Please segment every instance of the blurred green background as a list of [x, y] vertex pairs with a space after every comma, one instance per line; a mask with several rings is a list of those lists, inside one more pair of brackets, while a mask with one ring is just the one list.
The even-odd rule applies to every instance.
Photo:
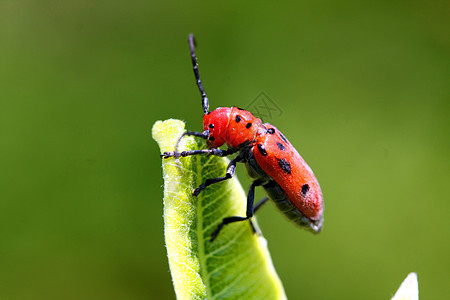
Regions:
[[[450, 295], [449, 117], [450, 113], [450, 5], [448, 1], [237, 1], [0, 1], [0, 299], [175, 299], [163, 239], [161, 162], [150, 132], [154, 121], [173, 117], [185, 120], [190, 130], [201, 130], [202, 112], [189, 58], [187, 34], [196, 34], [201, 75], [212, 106], [246, 106], [263, 90], [284, 112], [268, 120], [282, 130], [312, 167], [321, 184], [326, 203], [324, 231], [317, 237], [292, 225], [270, 204], [259, 212], [258, 220], [268, 242], [275, 266], [290, 299], [389, 299], [409, 272], [418, 272], [421, 299], [445, 299]], [[245, 189], [250, 185], [241, 165], [238, 175]]]

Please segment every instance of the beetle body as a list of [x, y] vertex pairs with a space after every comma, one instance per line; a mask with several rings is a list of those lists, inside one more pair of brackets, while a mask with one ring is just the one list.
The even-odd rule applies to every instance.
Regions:
[[[279, 130], [269, 123], [263, 124], [261, 120], [248, 111], [235, 107], [221, 107], [209, 112], [209, 102], [200, 80], [194, 48], [194, 36], [190, 35], [189, 42], [194, 70], [198, 86], [202, 96], [202, 104], [204, 113], [203, 122], [203, 132], [186, 131], [179, 140], [186, 135], [194, 135], [207, 140], [208, 149], [178, 152], [176, 148], [174, 152], [165, 152], [160, 156], [164, 158], [203, 154], [225, 156], [237, 153], [236, 157], [230, 162], [224, 177], [212, 178], [207, 180], [194, 191], [194, 197], [208, 186], [231, 178], [234, 174], [237, 162], [245, 163], [248, 175], [254, 180], [250, 187], [248, 195], [246, 217], [234, 216], [224, 218], [212, 235], [211, 241], [215, 239], [222, 228], [229, 223], [248, 220], [254, 229], [250, 219], [259, 207], [267, 201], [267, 196], [254, 206], [254, 191], [256, 186], [262, 186], [270, 199], [274, 201], [279, 210], [298, 225], [314, 233], [320, 232], [323, 222], [323, 198], [319, 184], [311, 169], [295, 149]], [[218, 149], [225, 144], [228, 150]]]
[[279, 130], [269, 123], [263, 124], [261, 120], [253, 116], [250, 112], [234, 107], [230, 108], [220, 107], [204, 116], [203, 130], [209, 130], [208, 144], [209, 148], [217, 148], [225, 144], [230, 148], [237, 149], [242, 153], [242, 160], [246, 165], [247, 172], [252, 179], [265, 181], [263, 186], [269, 197], [286, 216], [300, 226], [304, 226], [314, 232], [320, 232], [323, 221], [323, 198], [319, 184], [311, 169], [296, 150]]

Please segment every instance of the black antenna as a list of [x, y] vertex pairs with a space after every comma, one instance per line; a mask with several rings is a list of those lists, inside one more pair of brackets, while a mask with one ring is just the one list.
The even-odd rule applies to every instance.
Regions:
[[209, 101], [207, 97], [201, 82], [198, 67], [197, 59], [195, 53], [195, 42], [193, 34], [190, 34], [188, 39], [191, 55], [193, 67], [193, 69], [195, 76], [197, 85], [201, 94], [202, 100], [202, 105], [204, 113], [206, 115], [209, 111]]

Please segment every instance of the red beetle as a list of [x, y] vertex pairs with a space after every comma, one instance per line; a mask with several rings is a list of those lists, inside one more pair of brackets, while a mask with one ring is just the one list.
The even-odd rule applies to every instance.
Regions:
[[[238, 154], [228, 165], [225, 176], [207, 179], [204, 183], [194, 190], [193, 195], [196, 196], [209, 185], [229, 179], [234, 175], [237, 162], [245, 163], [248, 175], [254, 180], [249, 189], [247, 201], [246, 217], [232, 216], [223, 219], [211, 236], [211, 242], [215, 239], [224, 225], [235, 222], [249, 220], [251, 225], [255, 229], [250, 219], [258, 209], [270, 198], [285, 215], [294, 222], [314, 233], [319, 233], [322, 227], [324, 210], [322, 193], [318, 182], [311, 169], [295, 149], [279, 130], [269, 123], [264, 123], [248, 111], [235, 107], [221, 107], [209, 112], [209, 102], [200, 79], [194, 47], [194, 37], [190, 34], [189, 43], [195, 77], [202, 97], [202, 104], [204, 113], [203, 122], [203, 132], [186, 131], [178, 141], [186, 135], [196, 136], [206, 139], [209, 149], [186, 151], [179, 152], [176, 147], [175, 151], [161, 154], [162, 159], [172, 157], [178, 158], [191, 155], [206, 154], [221, 156], [226, 156], [236, 153]], [[268, 196], [254, 206], [254, 192], [256, 186], [263, 186]], [[225, 144], [229, 147], [225, 151], [218, 148]]]

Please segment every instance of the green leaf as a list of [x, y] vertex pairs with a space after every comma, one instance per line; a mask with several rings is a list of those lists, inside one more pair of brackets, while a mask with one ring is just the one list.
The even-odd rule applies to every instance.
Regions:
[[[176, 293], [178, 299], [286, 299], [282, 285], [272, 264], [266, 241], [263, 237], [253, 234], [249, 222], [239, 222], [226, 225], [214, 242], [210, 242], [210, 235], [225, 216], [245, 216], [246, 206], [246, 195], [236, 177], [209, 187], [196, 198], [192, 196], [192, 191], [208, 178], [224, 176], [229, 159], [205, 155], [194, 155], [177, 160], [173, 158], [163, 159], [165, 240], [168, 254], [170, 269]], [[173, 151], [177, 140], [186, 129], [182, 121], [170, 119], [156, 122], [153, 127], [152, 133], [162, 152]], [[198, 138], [185, 137], [180, 144], [180, 149], [189, 150], [206, 148], [206, 142]]]

